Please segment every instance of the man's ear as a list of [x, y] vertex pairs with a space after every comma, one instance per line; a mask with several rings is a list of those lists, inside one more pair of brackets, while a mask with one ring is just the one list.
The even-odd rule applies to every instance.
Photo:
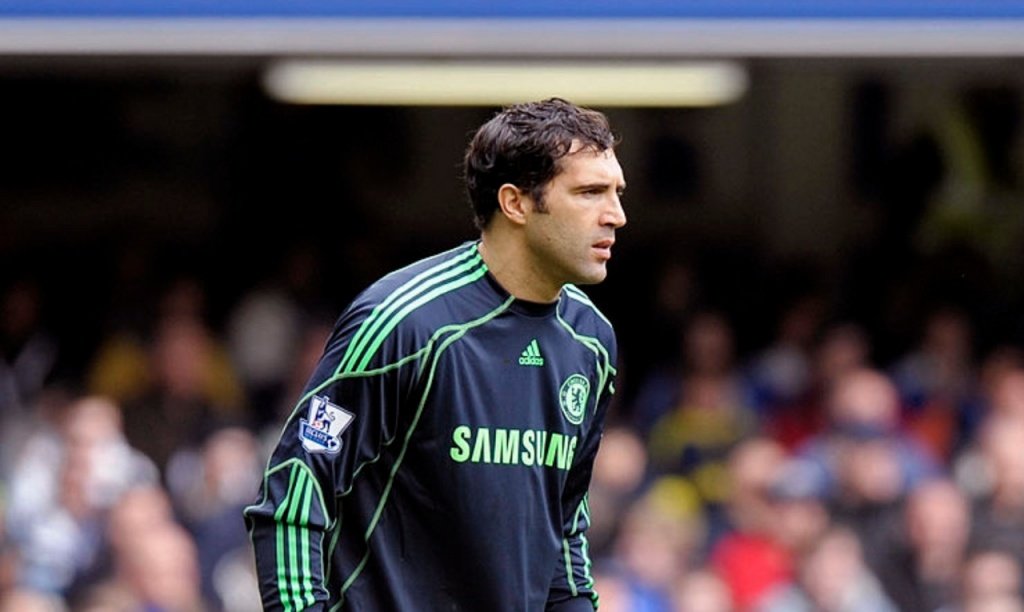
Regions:
[[505, 183], [498, 189], [498, 201], [502, 214], [514, 224], [521, 225], [526, 222], [526, 208], [530, 205], [526, 202], [530, 197], [512, 183]]

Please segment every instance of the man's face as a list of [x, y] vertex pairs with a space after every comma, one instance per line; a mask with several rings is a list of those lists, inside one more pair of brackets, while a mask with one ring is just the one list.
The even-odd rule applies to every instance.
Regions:
[[545, 186], [542, 210], [533, 202], [529, 203], [527, 221], [525, 228], [535, 277], [555, 293], [566, 283], [591, 284], [602, 282], [607, 274], [606, 267], [615, 238], [615, 230], [625, 225], [626, 217], [619, 198], [625, 186], [623, 172], [612, 149], [597, 151], [574, 144], [572, 151], [560, 161], [561, 171]]

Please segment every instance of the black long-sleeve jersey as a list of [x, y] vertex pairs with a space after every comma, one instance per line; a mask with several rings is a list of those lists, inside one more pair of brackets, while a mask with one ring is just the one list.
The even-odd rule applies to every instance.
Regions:
[[270, 460], [257, 503], [244, 511], [255, 549], [262, 600], [266, 609], [390, 611], [537, 611], [578, 597], [596, 603], [585, 534], [590, 521], [586, 494], [615, 375], [616, 346], [612, 326], [580, 289], [567, 284], [554, 304], [529, 303], [512, 297], [490, 275], [473, 241], [387, 275], [359, 295], [339, 319], [319, 363]]

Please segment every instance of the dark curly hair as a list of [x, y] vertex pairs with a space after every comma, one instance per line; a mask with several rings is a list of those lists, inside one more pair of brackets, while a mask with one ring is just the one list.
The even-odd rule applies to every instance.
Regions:
[[600, 152], [615, 147], [617, 140], [604, 113], [578, 106], [561, 98], [550, 98], [542, 101], [517, 104], [505, 108], [477, 130], [468, 147], [464, 159], [464, 177], [468, 196], [474, 212], [476, 226], [481, 230], [485, 228], [498, 208], [497, 192], [503, 184], [509, 183], [528, 193], [543, 211], [543, 194], [546, 184], [558, 174], [560, 160], [569, 153], [574, 141]]

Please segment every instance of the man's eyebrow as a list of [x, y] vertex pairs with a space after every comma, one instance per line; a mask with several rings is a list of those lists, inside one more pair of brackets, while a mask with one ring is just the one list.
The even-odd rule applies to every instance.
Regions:
[[[586, 191], [594, 189], [606, 189], [616, 184], [614, 181], [593, 181], [575, 186], [573, 190], [580, 191]], [[619, 190], [625, 186], [616, 188]]]

